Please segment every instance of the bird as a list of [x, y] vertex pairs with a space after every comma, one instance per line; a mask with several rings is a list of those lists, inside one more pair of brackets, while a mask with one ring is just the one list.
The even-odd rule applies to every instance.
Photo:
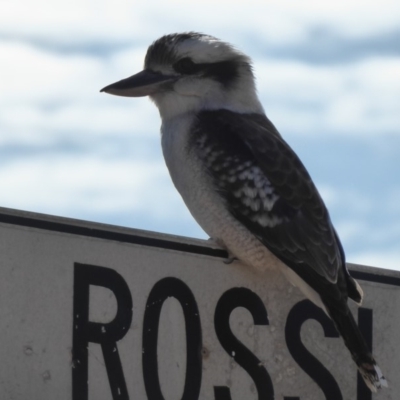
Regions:
[[382, 387], [387, 387], [387, 382], [369, 349], [348, 306], [348, 298], [360, 305], [363, 297], [362, 289], [347, 269], [344, 250], [324, 202], [303, 163], [268, 118], [258, 97], [251, 58], [230, 44], [210, 35], [194, 32], [166, 34], [149, 45], [142, 72], [102, 88], [101, 92], [126, 97], [149, 97], [159, 110], [161, 121], [161, 141], [164, 158], [174, 185], [194, 218], [208, 235], [227, 250], [231, 260], [236, 258], [246, 265], [264, 271], [270, 266], [280, 269], [292, 284], [296, 286], [331, 318], [344, 341], [366, 384], [373, 392]]

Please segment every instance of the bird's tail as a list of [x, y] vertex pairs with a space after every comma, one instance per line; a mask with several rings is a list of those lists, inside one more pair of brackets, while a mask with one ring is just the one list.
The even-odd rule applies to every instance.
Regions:
[[369, 349], [358, 327], [350, 310], [346, 313], [330, 307], [327, 307], [330, 315], [335, 324], [337, 329], [344, 341], [346, 346], [349, 350], [353, 359], [357, 365], [360, 373], [369, 389], [373, 392], [377, 392], [377, 389], [388, 386], [387, 382]]

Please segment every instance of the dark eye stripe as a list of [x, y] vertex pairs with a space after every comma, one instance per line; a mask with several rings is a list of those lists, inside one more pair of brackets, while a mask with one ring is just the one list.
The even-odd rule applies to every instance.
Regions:
[[238, 76], [238, 62], [234, 60], [223, 61], [214, 63], [201, 63], [197, 64], [192, 61], [189, 57], [185, 57], [176, 62], [173, 66], [174, 70], [179, 73], [185, 75], [191, 75], [195, 74], [200, 73], [204, 76], [212, 78], [219, 82], [224, 86], [228, 86], [234, 82]]
[[212, 78], [216, 80], [226, 87], [230, 86], [238, 77], [239, 74], [237, 61], [227, 60], [229, 61], [223, 61], [215, 63], [207, 64], [201, 64], [206, 66], [204, 70], [204, 75]]
[[176, 72], [183, 74], [189, 74], [187, 75], [193, 74], [199, 71], [199, 64], [195, 64], [189, 57], [185, 57], [176, 62], [173, 66]]

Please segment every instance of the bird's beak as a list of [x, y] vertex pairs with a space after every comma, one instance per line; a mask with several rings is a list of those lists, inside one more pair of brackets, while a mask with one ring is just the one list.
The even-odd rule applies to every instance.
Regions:
[[132, 76], [102, 88], [100, 92], [104, 92], [115, 95], [129, 97], [141, 97], [150, 95], [160, 91], [164, 85], [177, 79], [177, 76], [170, 76], [149, 70], [144, 70]]

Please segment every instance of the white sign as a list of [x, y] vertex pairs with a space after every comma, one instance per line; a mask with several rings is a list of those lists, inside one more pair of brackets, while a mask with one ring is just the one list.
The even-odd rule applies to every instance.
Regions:
[[352, 265], [351, 270], [364, 289], [365, 301], [362, 308], [352, 308], [366, 339], [370, 344], [390, 387], [372, 395], [361, 380], [347, 350], [328, 317], [307, 300], [276, 271], [261, 274], [237, 262], [228, 265], [222, 262], [226, 253], [208, 242], [73, 220], [0, 209], [0, 317], [1, 331], [0, 354], [0, 399], [28, 400], [179, 400], [257, 400], [339, 400], [400, 399], [400, 273]]

